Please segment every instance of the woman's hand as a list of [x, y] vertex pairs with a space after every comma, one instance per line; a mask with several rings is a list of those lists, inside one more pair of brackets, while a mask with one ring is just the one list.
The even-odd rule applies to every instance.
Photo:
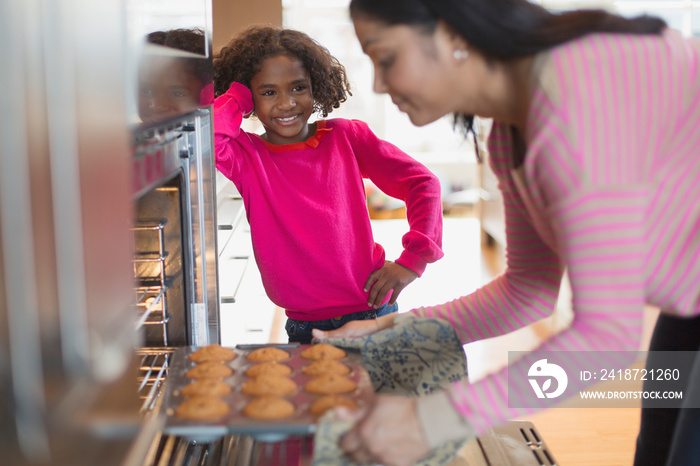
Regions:
[[372, 334], [390, 327], [394, 325], [394, 319], [398, 314], [395, 313], [382, 316], [376, 319], [351, 321], [336, 330], [324, 331], [317, 329], [312, 330], [313, 337], [320, 340], [331, 338], [354, 338], [361, 337]]
[[418, 277], [418, 274], [407, 268], [401, 265], [391, 261], [385, 261], [384, 265], [379, 269], [371, 273], [364, 287], [364, 291], [369, 293], [367, 305], [374, 308], [378, 308], [382, 303], [389, 292], [393, 292], [388, 304], [393, 305], [404, 288]]
[[416, 399], [402, 396], [377, 395], [367, 407], [354, 412], [342, 409], [336, 411], [340, 418], [347, 421], [355, 421], [354, 425], [340, 440], [340, 447], [355, 461], [361, 463], [377, 463], [393, 466], [408, 466], [413, 465], [428, 454], [430, 449], [422, 431], [416, 408]]

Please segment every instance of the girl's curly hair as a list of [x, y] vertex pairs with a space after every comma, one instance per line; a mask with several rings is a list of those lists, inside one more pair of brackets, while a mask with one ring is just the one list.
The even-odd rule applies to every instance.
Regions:
[[217, 97], [225, 93], [234, 81], [241, 83], [250, 88], [250, 81], [261, 69], [265, 59], [281, 55], [286, 55], [298, 59], [310, 76], [315, 111], [320, 112], [325, 117], [347, 99], [347, 95], [352, 95], [344, 66], [324, 47], [306, 34], [295, 30], [262, 26], [253, 26], [235, 37], [214, 56], [214, 73], [215, 93]]

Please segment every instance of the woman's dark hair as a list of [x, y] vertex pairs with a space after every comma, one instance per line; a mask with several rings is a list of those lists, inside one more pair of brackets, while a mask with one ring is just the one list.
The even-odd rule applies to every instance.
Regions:
[[[535, 54], [591, 33], [659, 34], [667, 25], [662, 19], [644, 15], [633, 18], [626, 18], [600, 9], [578, 10], [559, 12], [551, 12], [541, 6], [525, 0], [351, 0], [350, 11], [352, 17], [376, 20], [388, 25], [407, 25], [417, 27], [429, 34], [435, 30], [438, 20], [442, 20], [458, 33], [469, 43], [490, 59], [508, 60]], [[473, 132], [473, 115], [455, 115], [454, 122], [466, 132]]]
[[344, 66], [324, 47], [304, 33], [296, 30], [256, 26], [248, 29], [234, 38], [214, 56], [214, 66], [215, 95], [218, 96], [226, 92], [234, 81], [239, 82], [250, 88], [250, 81], [261, 69], [265, 59], [281, 55], [285, 55], [298, 59], [309, 73], [314, 101], [314, 111], [318, 111], [325, 117], [343, 102], [351, 95], [349, 83]]

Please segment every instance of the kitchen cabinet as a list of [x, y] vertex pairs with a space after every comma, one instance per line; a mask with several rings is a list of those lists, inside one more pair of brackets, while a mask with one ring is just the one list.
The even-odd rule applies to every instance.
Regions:
[[502, 195], [498, 187], [498, 181], [489, 164], [486, 142], [491, 125], [491, 120], [483, 120], [476, 118], [475, 123], [478, 127], [478, 142], [480, 150], [481, 161], [478, 172], [480, 192], [478, 204], [478, 213], [481, 226], [483, 244], [492, 245], [496, 244], [502, 247], [506, 246], [505, 231], [505, 218]]
[[484, 151], [479, 169], [480, 189], [479, 205], [478, 207], [482, 233], [482, 243], [492, 245], [494, 242], [501, 246], [505, 246], [506, 242], [505, 237], [505, 217], [502, 196], [498, 187], [498, 183], [495, 175], [492, 171], [488, 164], [488, 153]]

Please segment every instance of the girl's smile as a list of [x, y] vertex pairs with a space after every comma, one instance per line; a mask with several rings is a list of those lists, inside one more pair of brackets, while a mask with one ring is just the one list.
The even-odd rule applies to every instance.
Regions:
[[312, 91], [311, 80], [308, 73], [298, 59], [285, 55], [279, 55], [265, 60], [259, 72], [253, 76], [250, 83], [255, 106], [255, 113], [265, 128], [266, 132], [262, 137], [272, 144], [290, 144], [304, 141], [314, 133], [307, 123], [314, 110], [314, 100]]
[[287, 125], [291, 125], [295, 124], [297, 119], [300, 118], [301, 114], [297, 114], [289, 117], [277, 117], [275, 118], [279, 124], [286, 126]]

